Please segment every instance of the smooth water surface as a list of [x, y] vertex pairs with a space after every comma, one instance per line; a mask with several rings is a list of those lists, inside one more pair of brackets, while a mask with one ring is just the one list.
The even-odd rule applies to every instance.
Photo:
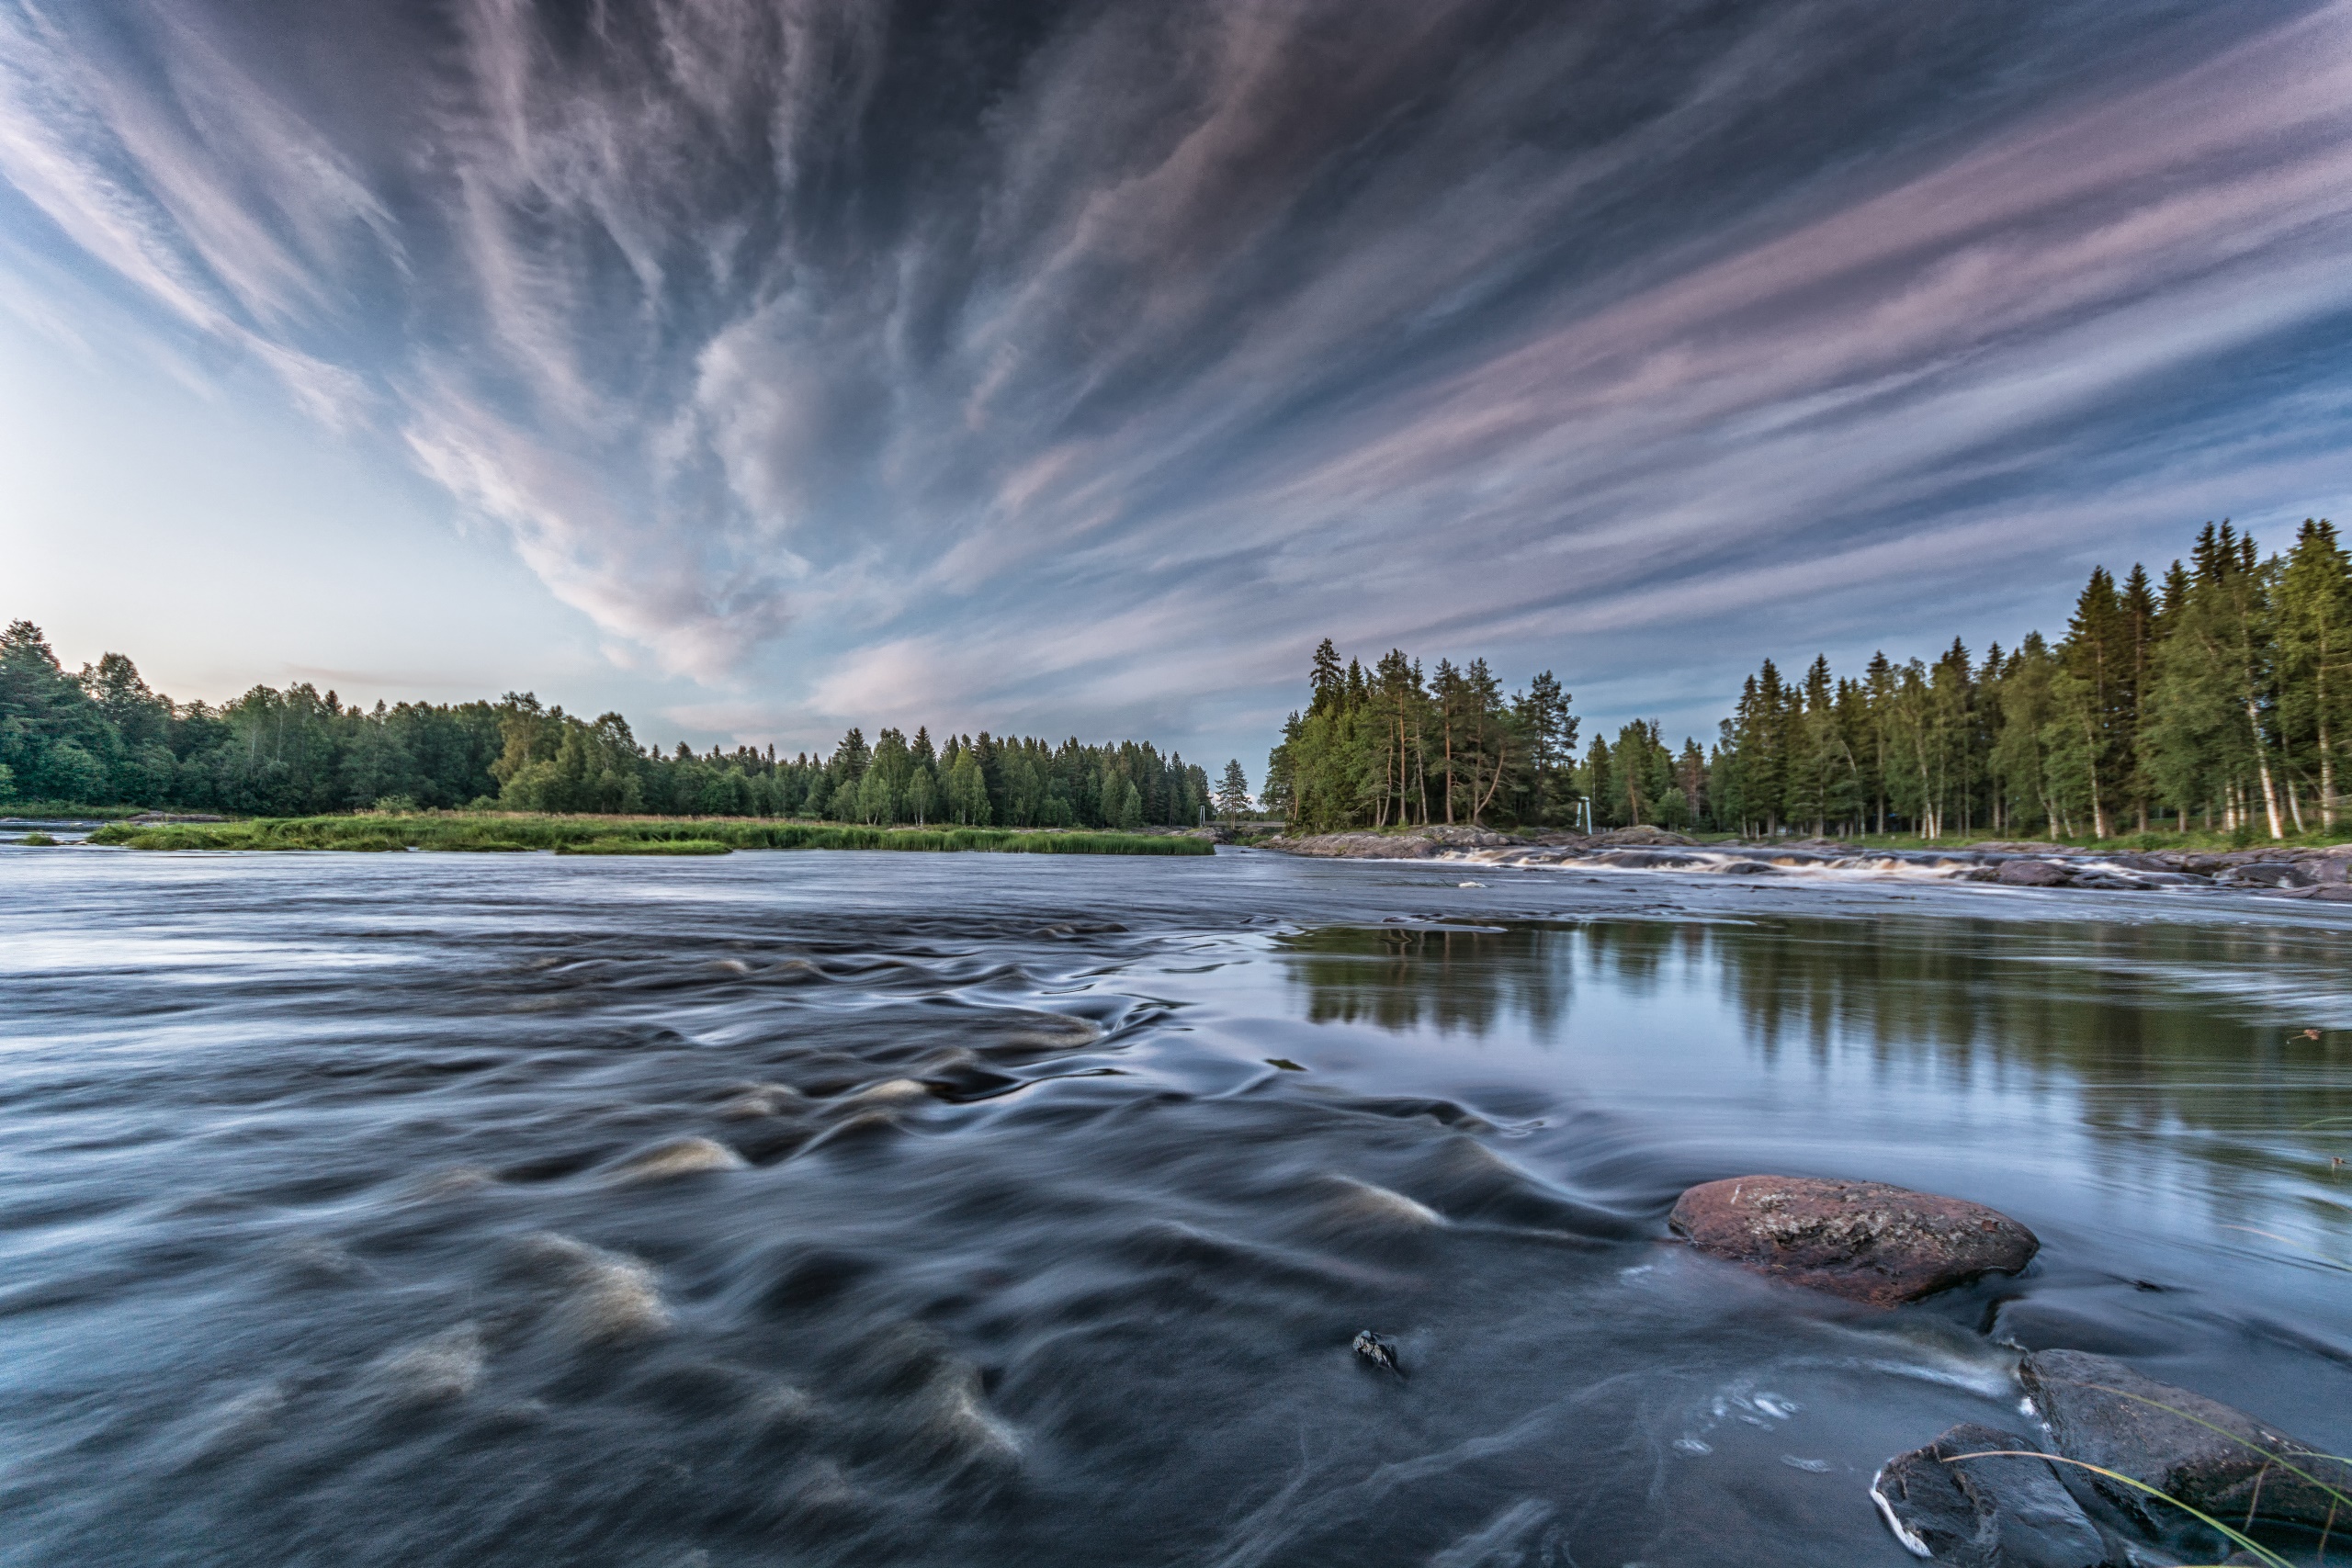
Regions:
[[[194, 855], [0, 849], [0, 1561], [27, 1563], [1205, 1564], [1901, 1564], [1864, 1492], [1879, 1463], [1962, 1418], [2015, 1426], [2014, 1344], [2112, 1352], [2342, 1452], [2352, 1448], [2352, 919], [2309, 905], [1871, 883], [1743, 886], [1701, 876], [1578, 874], [1283, 860], [779, 853], [683, 861], [424, 855]], [[1991, 1202], [2033, 1227], [2045, 1248], [2028, 1274], [1883, 1314], [1764, 1281], [1667, 1242], [1664, 1213], [1686, 1184], [1758, 1170], [1878, 1179]], [[1366, 1326], [1398, 1344], [1408, 1376], [1389, 1378], [1348, 1351]]]

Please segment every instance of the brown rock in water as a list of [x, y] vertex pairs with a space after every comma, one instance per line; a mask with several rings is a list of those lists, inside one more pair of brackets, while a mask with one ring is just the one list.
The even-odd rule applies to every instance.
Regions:
[[1698, 1248], [1794, 1283], [1885, 1307], [1912, 1301], [1996, 1271], [2015, 1273], [2038, 1251], [2038, 1239], [2023, 1225], [1983, 1205], [1878, 1183], [1760, 1175], [1702, 1184], [1684, 1192], [1669, 1216], [1669, 1227]]
[[[2348, 1515], [2321, 1484], [2280, 1467], [2282, 1459], [2340, 1492], [2352, 1493], [2352, 1465], [2331, 1460], [2232, 1407], [2146, 1377], [2117, 1359], [2080, 1351], [2051, 1350], [2028, 1354], [2020, 1367], [2020, 1380], [2050, 1431], [2057, 1453], [2126, 1475], [2203, 1511], [2235, 1521], [2249, 1513], [2318, 1528], [2335, 1506], [2340, 1527]], [[2129, 1514], [2144, 1518], [2169, 1512], [2137, 1490], [2087, 1472], [2090, 1483]]]
[[2024, 886], [2064, 886], [2073, 879], [2066, 866], [2047, 859], [2021, 858], [2005, 861], [1998, 866], [1996, 880], [2002, 885]]

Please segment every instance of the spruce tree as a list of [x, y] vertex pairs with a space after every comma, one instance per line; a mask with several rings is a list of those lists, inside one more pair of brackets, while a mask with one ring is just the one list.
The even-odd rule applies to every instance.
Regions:
[[2278, 576], [2276, 596], [2279, 725], [2288, 746], [2297, 754], [2309, 759], [2322, 826], [2333, 829], [2340, 821], [2343, 761], [2352, 739], [2352, 564], [2330, 521], [2306, 519]]

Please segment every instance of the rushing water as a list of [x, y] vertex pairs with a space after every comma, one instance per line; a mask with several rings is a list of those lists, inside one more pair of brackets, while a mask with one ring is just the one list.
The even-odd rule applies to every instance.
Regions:
[[[2352, 1439], [2352, 919], [2251, 899], [1526, 872], [1295, 861], [1240, 852], [1197, 861], [803, 852], [678, 862], [431, 855], [180, 856], [0, 847], [0, 1561], [28, 1563], [1194, 1564], [1894, 1564], [1909, 1562], [1864, 1495], [1877, 1464], [1962, 1418], [2016, 1424], [2009, 1343], [2109, 1351], [2344, 1452]], [[2029, 1274], [1883, 1314], [1766, 1282], [1665, 1242], [1664, 1213], [1689, 1182], [1768, 1169], [1883, 1179], [1991, 1202], [2035, 1228], [2045, 1249]], [[1350, 1355], [1366, 1326], [1400, 1347], [1401, 1380]]]

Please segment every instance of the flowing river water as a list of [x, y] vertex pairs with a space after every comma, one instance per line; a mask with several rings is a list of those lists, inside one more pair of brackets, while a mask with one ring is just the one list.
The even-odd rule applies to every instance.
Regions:
[[[2015, 1347], [2097, 1349], [2352, 1452], [2352, 920], [2345, 910], [2214, 895], [2053, 893], [1857, 879], [1797, 886], [1669, 874], [1602, 874], [1284, 860], [767, 852], [686, 862], [439, 855], [193, 855], [0, 847], [0, 1560], [12, 1563], [921, 1564], [1801, 1565], [1908, 1563], [1865, 1495], [1877, 1466], [1963, 1418], [2016, 1425]], [[1883, 1313], [1766, 1281], [1668, 1242], [1664, 1214], [1689, 1183], [1762, 1170], [1879, 1179], [1992, 1203], [2032, 1226], [2044, 1248], [2028, 1273]], [[1398, 1347], [1401, 1379], [1350, 1354], [1363, 1327]]]

